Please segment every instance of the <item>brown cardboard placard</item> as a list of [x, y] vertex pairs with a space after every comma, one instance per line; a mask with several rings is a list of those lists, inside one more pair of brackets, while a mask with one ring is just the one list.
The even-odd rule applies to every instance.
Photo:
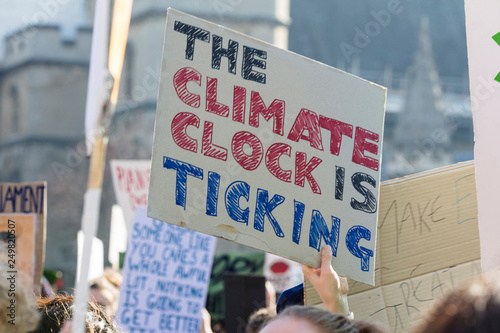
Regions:
[[418, 323], [422, 314], [432, 306], [436, 300], [443, 296], [444, 293], [466, 281], [468, 281], [481, 274], [480, 261], [476, 260], [468, 263], [446, 268], [422, 275], [349, 296], [349, 305], [356, 318], [366, 318], [381, 322], [391, 327], [391, 332], [407, 332]]
[[[383, 182], [381, 186], [376, 266], [376, 286], [371, 286], [350, 280], [349, 307], [357, 318], [373, 318], [389, 325], [392, 332], [403, 332], [408, 330], [431, 303], [449, 289], [480, 274], [480, 253], [474, 171], [474, 163], [469, 161], [401, 178]], [[311, 305], [318, 304], [321, 300], [312, 286], [306, 283], [305, 288], [307, 304]]]
[[35, 268], [33, 278], [33, 291], [38, 295], [41, 291], [41, 280], [43, 273], [45, 254], [46, 220], [47, 204], [47, 182], [27, 182], [25, 183], [0, 183], [0, 213], [29, 214], [36, 214], [35, 225], [35, 251], [36, 255], [34, 264]]
[[394, 180], [384, 182], [381, 188], [381, 197], [379, 215], [380, 247], [382, 282], [385, 285], [400, 281], [412, 276], [425, 274], [448, 267], [480, 259], [475, 182], [473, 162], [465, 162]]

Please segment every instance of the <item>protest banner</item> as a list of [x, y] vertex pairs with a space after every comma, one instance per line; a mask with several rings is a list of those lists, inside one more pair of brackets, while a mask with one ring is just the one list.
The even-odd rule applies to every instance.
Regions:
[[11, 272], [16, 276], [19, 272], [22, 272], [18, 278], [23, 282], [16, 285], [33, 288], [36, 259], [35, 252], [36, 214], [0, 214], [0, 262], [4, 267], [1, 269], [6, 269]]
[[201, 311], [205, 304], [206, 296], [216, 241], [213, 237], [151, 219], [146, 216], [146, 209], [139, 206], [136, 210], [135, 220], [126, 255], [123, 271], [124, 279], [121, 286], [119, 304], [115, 319], [122, 328], [129, 332], [154, 332], [198, 333], [201, 321]]
[[147, 207], [147, 202], [151, 164], [151, 160], [113, 160], [110, 161], [113, 186], [117, 202], [122, 208], [128, 232], [130, 233], [134, 219], [134, 215], [136, 207]]
[[340, 273], [367, 283], [373, 283], [373, 261], [375, 248], [382, 138], [386, 89], [349, 74], [228, 29], [169, 8], [167, 19], [155, 130], [147, 216], [232, 241], [315, 267], [319, 266], [320, 248], [327, 244], [332, 245], [335, 265]]
[[[415, 324], [424, 310], [447, 291], [463, 282], [481, 274], [479, 238], [474, 170], [474, 163], [470, 161], [457, 164], [381, 183], [376, 267], [376, 283], [374, 287], [354, 281], [350, 281], [349, 306], [357, 318], [370, 318], [384, 323], [391, 327], [391, 332], [408, 332]], [[306, 288], [306, 304], [313, 305], [322, 302], [308, 282]]]
[[34, 264], [35, 268], [33, 276], [33, 291], [38, 295], [41, 291], [41, 280], [43, 272], [45, 253], [46, 217], [47, 205], [46, 201], [47, 193], [47, 187], [46, 182], [29, 182], [25, 183], [0, 183], [0, 213], [7, 214], [15, 213], [16, 214], [36, 214], [34, 230], [35, 230], [35, 260]]
[[500, 142], [500, 118], [498, 114], [498, 107], [500, 101], [500, 23], [498, 16], [500, 9], [500, 2], [493, 0], [486, 0], [476, 1], [466, 0], [465, 5], [470, 93], [474, 127], [474, 155], [476, 171], [479, 225], [481, 244], [481, 260], [482, 268], [485, 272], [500, 267], [500, 244], [496, 238], [500, 231], [500, 225], [498, 221], [498, 212], [497, 195], [494, 189], [500, 187], [500, 180], [497, 175], [500, 164], [500, 157], [493, 152], [497, 150]]
[[206, 307], [214, 320], [223, 319], [225, 315], [225, 301], [224, 276], [229, 273], [230, 274], [262, 276], [265, 259], [265, 254], [261, 252], [245, 253], [230, 252], [214, 255], [213, 263], [207, 297]]

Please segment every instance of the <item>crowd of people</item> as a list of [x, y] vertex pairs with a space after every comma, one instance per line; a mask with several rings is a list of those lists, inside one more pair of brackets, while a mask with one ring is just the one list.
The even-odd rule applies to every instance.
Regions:
[[[347, 299], [348, 284], [345, 278], [339, 277], [331, 265], [332, 252], [330, 246], [325, 246], [321, 252], [321, 268], [303, 267], [303, 274], [315, 288], [322, 300], [322, 307], [304, 306], [303, 289], [298, 286], [282, 293], [277, 302], [255, 312], [248, 318], [245, 333], [272, 333], [291, 332], [314, 333], [379, 333], [388, 332], [387, 328], [378, 323], [353, 318], [353, 314], [349, 310]], [[500, 332], [500, 277], [498, 273], [490, 273], [451, 291], [433, 305], [412, 332], [417, 333], [429, 332], [444, 333]], [[15, 325], [9, 316], [12, 297], [8, 297], [10, 285], [8, 271], [5, 267], [0, 269], [0, 332], [25, 333], [29, 332], [38, 333], [70, 333], [72, 316], [74, 311], [74, 296], [59, 294], [46, 295], [35, 298], [29, 288], [17, 288], [15, 294], [16, 312]], [[112, 320], [117, 309], [121, 279], [120, 274], [112, 270], [106, 270], [104, 275], [90, 282], [90, 298], [85, 319], [86, 333], [106, 333], [125, 332]], [[200, 333], [213, 333], [209, 313], [203, 308]]]

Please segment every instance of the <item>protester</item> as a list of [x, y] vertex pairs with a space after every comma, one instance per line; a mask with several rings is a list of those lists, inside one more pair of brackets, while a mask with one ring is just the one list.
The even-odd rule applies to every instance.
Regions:
[[40, 316], [36, 310], [34, 297], [31, 295], [30, 288], [23, 287], [20, 277], [20, 272], [14, 275], [8, 272], [9, 270], [6, 266], [0, 265], [0, 332], [19, 333], [26, 333], [36, 328]]
[[245, 333], [259, 333], [264, 326], [271, 320], [276, 317], [276, 311], [275, 307], [267, 307], [256, 310], [249, 318], [245, 331]]
[[[71, 321], [74, 309], [73, 302], [75, 301], [73, 296], [57, 295], [53, 297], [41, 298], [37, 301], [38, 310], [41, 315], [41, 319], [37, 327], [32, 333], [42, 333], [51, 332], [56, 333], [62, 331], [63, 326], [69, 328], [68, 322]], [[119, 332], [115, 324], [101, 307], [90, 300], [88, 307], [87, 314], [85, 319], [86, 329], [86, 333], [112, 333]]]
[[478, 278], [446, 293], [443, 298], [434, 303], [413, 332], [416, 333], [431, 332], [436, 333], [464, 333], [487, 332], [500, 332], [500, 272], [497, 271]]
[[290, 332], [313, 333], [383, 333], [384, 331], [374, 324], [360, 321], [353, 321], [342, 315], [329, 312], [327, 310], [309, 306], [290, 306], [281, 313], [274, 319], [269, 322], [259, 333], [286, 333]]

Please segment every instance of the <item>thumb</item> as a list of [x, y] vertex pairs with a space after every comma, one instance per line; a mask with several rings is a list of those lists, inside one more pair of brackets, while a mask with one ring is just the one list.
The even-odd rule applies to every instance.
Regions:
[[330, 245], [327, 245], [323, 247], [321, 254], [321, 269], [324, 270], [330, 270], [332, 255], [332, 249]]

